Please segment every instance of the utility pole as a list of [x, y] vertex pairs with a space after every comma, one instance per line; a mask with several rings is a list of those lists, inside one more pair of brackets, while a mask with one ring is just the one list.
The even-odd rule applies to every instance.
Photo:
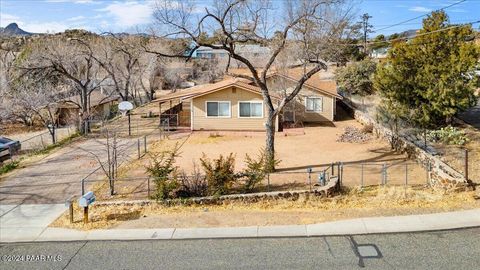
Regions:
[[372, 31], [373, 25], [372, 25], [369, 24], [369, 19], [373, 17], [366, 13], [361, 16], [362, 21], [361, 22], [363, 33], [364, 52], [366, 54], [368, 53], [367, 46], [367, 41], [368, 35], [369, 33], [373, 33], [373, 29]]

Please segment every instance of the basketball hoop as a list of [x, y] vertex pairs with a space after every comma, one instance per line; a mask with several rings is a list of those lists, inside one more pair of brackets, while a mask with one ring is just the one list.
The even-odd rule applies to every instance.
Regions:
[[129, 111], [133, 109], [133, 104], [127, 101], [123, 101], [118, 104], [118, 110], [121, 112], [122, 116], [126, 116]]
[[122, 116], [123, 117], [127, 115], [128, 113], [128, 135], [131, 136], [131, 126], [130, 115], [129, 111], [133, 109], [133, 104], [127, 101], [123, 101], [118, 104], [118, 110], [121, 112]]

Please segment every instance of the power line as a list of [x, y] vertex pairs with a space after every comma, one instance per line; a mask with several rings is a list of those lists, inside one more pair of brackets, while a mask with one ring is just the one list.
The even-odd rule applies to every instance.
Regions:
[[[387, 29], [410, 22], [417, 19], [424, 17], [430, 14], [431, 13], [427, 13], [416, 17], [391, 25], [375, 30], [375, 32], [381, 31]], [[449, 8], [462, 3], [468, 0], [462, 0], [460, 1], [459, 1], [447, 6], [440, 9], [438, 9], [438, 11], [447, 9], [448, 8]]]

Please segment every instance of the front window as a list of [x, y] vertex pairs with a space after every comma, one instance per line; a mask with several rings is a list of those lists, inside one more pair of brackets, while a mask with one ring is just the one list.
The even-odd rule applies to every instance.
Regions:
[[230, 113], [231, 111], [230, 106], [230, 102], [223, 101], [215, 102], [208, 101], [206, 104], [207, 110], [206, 108], [207, 113], [207, 117], [231, 117]]
[[261, 102], [239, 102], [239, 117], [262, 118], [263, 118], [263, 103]]
[[323, 110], [322, 105], [322, 98], [320, 97], [307, 97], [306, 100], [306, 111], [309, 112], [320, 112]]

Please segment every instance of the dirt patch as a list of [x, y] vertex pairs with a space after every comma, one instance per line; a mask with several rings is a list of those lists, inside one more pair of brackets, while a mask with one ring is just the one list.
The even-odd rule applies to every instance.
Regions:
[[57, 219], [51, 226], [72, 228], [85, 230], [99, 228], [150, 228], [240, 226], [308, 224], [330, 221], [363, 217], [420, 214], [476, 208], [480, 207], [480, 194], [473, 191], [457, 193], [446, 193], [442, 191], [429, 190], [414, 188], [405, 189], [396, 187], [370, 187], [363, 190], [353, 189], [345, 194], [329, 198], [312, 197], [294, 201], [290, 200], [266, 200], [255, 203], [229, 202], [220, 205], [208, 206], [193, 205], [168, 207], [157, 204], [142, 206], [138, 205], [124, 206], [92, 206], [90, 212], [91, 223], [83, 226], [81, 209], [75, 208], [75, 222], [71, 225], [66, 214]]

